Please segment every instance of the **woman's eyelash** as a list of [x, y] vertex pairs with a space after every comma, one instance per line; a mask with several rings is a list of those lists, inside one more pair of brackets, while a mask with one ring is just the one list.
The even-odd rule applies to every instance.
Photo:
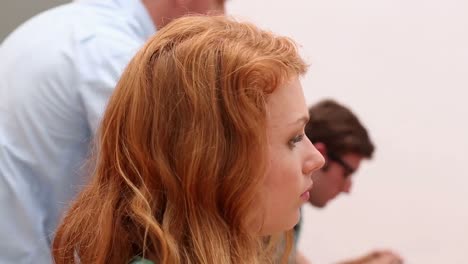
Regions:
[[303, 139], [305, 135], [303, 134], [299, 134], [301, 135], [298, 135], [293, 138], [289, 141], [289, 143], [293, 148], [295, 145], [295, 144], [303, 140]]

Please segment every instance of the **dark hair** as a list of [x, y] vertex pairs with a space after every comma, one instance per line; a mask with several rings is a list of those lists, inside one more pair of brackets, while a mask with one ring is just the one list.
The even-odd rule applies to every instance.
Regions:
[[366, 158], [371, 158], [374, 151], [374, 146], [365, 127], [361, 123], [355, 114], [346, 107], [331, 99], [327, 99], [319, 102], [309, 108], [310, 120], [306, 126], [305, 132], [309, 139], [314, 143], [320, 142], [325, 144], [328, 152], [338, 156], [341, 156], [349, 153], [353, 153], [361, 155]]

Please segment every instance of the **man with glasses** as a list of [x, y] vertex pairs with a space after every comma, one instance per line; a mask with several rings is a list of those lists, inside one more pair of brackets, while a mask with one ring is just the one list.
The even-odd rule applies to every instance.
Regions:
[[[313, 182], [313, 187], [310, 193], [310, 197], [309, 201], [314, 207], [322, 208], [326, 206], [328, 202], [334, 199], [341, 193], [349, 193], [352, 185], [352, 176], [358, 169], [363, 159], [371, 159], [374, 151], [374, 146], [365, 127], [361, 123], [355, 114], [352, 113], [349, 109], [333, 100], [324, 100], [310, 107], [309, 110], [310, 119], [305, 129], [306, 135], [325, 158], [326, 162], [323, 168], [312, 176]], [[370, 263], [402, 263], [400, 258], [391, 252], [385, 251], [373, 252], [361, 258], [355, 260], [343, 262], [347, 264]], [[297, 251], [296, 259], [296, 263], [310, 263]], [[296, 236], [299, 234], [300, 224], [295, 228]]]
[[320, 172], [316, 173], [313, 177], [314, 185], [311, 192], [309, 201], [313, 206], [321, 208], [325, 207], [327, 203], [336, 197], [341, 193], [349, 193], [352, 185], [352, 174], [359, 169], [362, 160], [367, 159], [371, 159], [374, 151], [374, 146], [370, 138], [366, 129], [355, 115], [347, 108], [332, 100], [324, 100], [309, 108], [310, 120], [306, 126], [305, 133], [314, 145], [322, 154], [325, 158], [326, 164]]

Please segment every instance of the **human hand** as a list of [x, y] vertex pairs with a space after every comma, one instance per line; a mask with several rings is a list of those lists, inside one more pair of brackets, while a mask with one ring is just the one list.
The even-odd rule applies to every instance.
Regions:
[[357, 259], [348, 261], [341, 262], [338, 264], [403, 264], [403, 259], [397, 254], [391, 251], [387, 250], [378, 250], [370, 253]]
[[299, 251], [296, 251], [295, 262], [295, 264], [311, 264], [309, 260]]

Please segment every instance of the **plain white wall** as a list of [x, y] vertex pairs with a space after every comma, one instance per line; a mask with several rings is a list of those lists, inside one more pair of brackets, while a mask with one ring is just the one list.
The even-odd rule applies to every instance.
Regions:
[[353, 109], [367, 126], [377, 147], [375, 158], [364, 165], [355, 177], [351, 195], [342, 195], [321, 211], [307, 205], [304, 212], [305, 224], [299, 246], [314, 263], [329, 263], [362, 254], [371, 249], [389, 247], [400, 253], [408, 263], [459, 264], [468, 263], [468, 106], [468, 1], [462, 0], [319, 0], [229, 0], [228, 10], [232, 15], [254, 22], [272, 31], [292, 37], [302, 46], [302, 53], [312, 65], [303, 83], [308, 104], [327, 97], [335, 98]]

